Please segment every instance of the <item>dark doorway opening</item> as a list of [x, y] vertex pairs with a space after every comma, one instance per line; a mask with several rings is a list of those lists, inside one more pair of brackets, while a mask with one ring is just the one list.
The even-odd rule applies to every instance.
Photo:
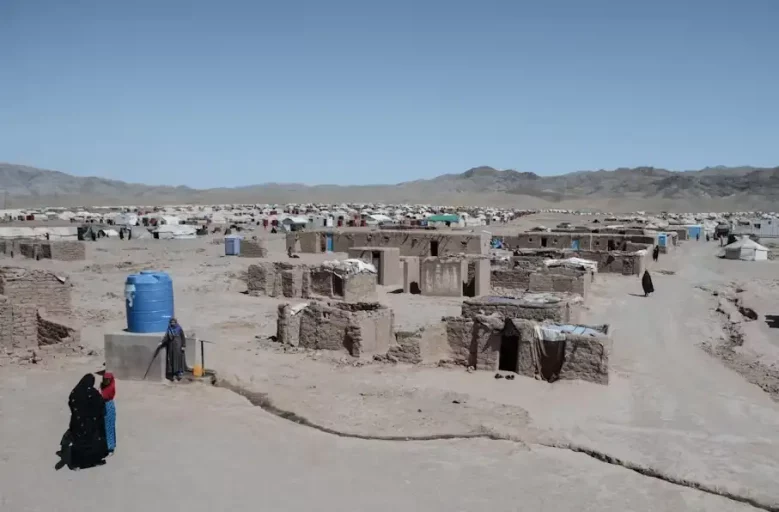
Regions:
[[548, 240], [546, 237], [542, 237], [541, 240], [541, 246], [545, 248], [546, 247], [548, 246]]
[[564, 361], [566, 341], [563, 340], [559, 341], [543, 341], [544, 345], [544, 353], [540, 354], [541, 364], [541, 371], [542, 377], [545, 381], [552, 382], [556, 381], [562, 368]]
[[505, 335], [501, 337], [501, 343], [499, 355], [499, 370], [501, 371], [518, 372], [518, 356], [519, 336], [507, 336]]
[[439, 242], [437, 241], [431, 241], [430, 244], [430, 255], [436, 258], [439, 254], [438, 255], [439, 249]]
[[344, 287], [343, 278], [337, 274], [333, 274], [333, 294], [337, 296], [344, 296]]
[[609, 251], [613, 251], [616, 250], [615, 246], [615, 242], [612, 240], [608, 240], [608, 244], [607, 247]]
[[381, 262], [381, 251], [372, 251], [372, 255], [371, 259], [374, 266], [377, 272], [377, 278], [378, 284], [384, 285], [384, 281], [382, 273], [382, 269], [380, 264]]

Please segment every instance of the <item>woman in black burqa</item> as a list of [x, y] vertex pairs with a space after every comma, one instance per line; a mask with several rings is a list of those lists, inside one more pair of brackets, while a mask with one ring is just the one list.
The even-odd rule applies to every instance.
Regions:
[[650, 275], [648, 271], [645, 271], [642, 277], [642, 286], [645, 296], [646, 298], [649, 294], [654, 292], [653, 282]]
[[108, 453], [105, 429], [105, 407], [103, 398], [95, 387], [95, 378], [93, 374], [87, 374], [79, 382], [69, 395], [69, 404], [71, 415], [69, 429], [66, 435], [67, 441], [70, 445], [67, 461], [71, 469], [87, 468], [103, 464]]

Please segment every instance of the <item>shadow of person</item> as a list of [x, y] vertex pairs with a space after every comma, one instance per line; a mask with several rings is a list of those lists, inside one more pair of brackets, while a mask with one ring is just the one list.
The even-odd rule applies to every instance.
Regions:
[[55, 454], [61, 459], [55, 464], [54, 469], [57, 471], [61, 469], [66, 466], [70, 466], [70, 453], [71, 435], [68, 429], [63, 435], [60, 444], [60, 448]]

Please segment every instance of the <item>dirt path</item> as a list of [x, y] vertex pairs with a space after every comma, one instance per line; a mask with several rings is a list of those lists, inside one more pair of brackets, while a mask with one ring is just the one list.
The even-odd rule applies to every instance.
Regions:
[[338, 438], [275, 418], [229, 391], [196, 385], [168, 386], [132, 382], [122, 383], [118, 390], [118, 450], [103, 467], [75, 472], [54, 470], [56, 445], [68, 420], [66, 395], [80, 375], [78, 370], [57, 373], [5, 368], [0, 374], [0, 426], [4, 435], [0, 448], [0, 509], [16, 512], [51, 510], [66, 512], [108, 510], [119, 512], [172, 509], [199, 512], [216, 510], [355, 511], [513, 511], [526, 508], [539, 512], [624, 511], [658, 511], [745, 512], [756, 509], [721, 498], [647, 478], [615, 466], [597, 462], [582, 454], [508, 442], [480, 440], [395, 443]]

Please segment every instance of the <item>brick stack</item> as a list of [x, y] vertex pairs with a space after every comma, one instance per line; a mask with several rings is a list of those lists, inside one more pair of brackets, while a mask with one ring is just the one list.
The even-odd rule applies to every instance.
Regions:
[[268, 251], [264, 240], [260, 240], [255, 237], [255, 238], [248, 240], [242, 240], [240, 248], [240, 257], [261, 258], [267, 257]]

